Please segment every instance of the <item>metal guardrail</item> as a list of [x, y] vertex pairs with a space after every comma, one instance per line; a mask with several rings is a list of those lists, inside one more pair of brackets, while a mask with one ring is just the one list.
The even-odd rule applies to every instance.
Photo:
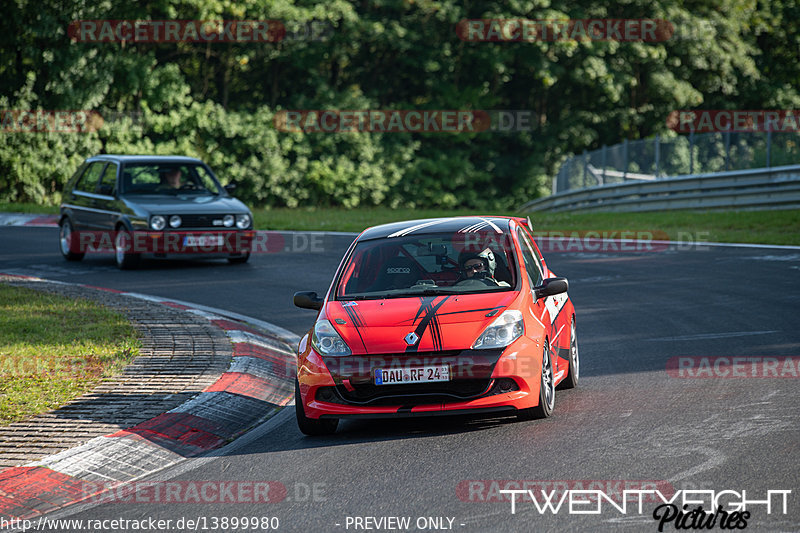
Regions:
[[741, 209], [754, 210], [800, 208], [800, 165], [787, 166], [684, 176], [641, 182], [630, 182], [572, 190], [529, 202], [521, 207], [522, 212], [539, 211], [576, 211], [580, 212], [601, 211], [642, 211], [688, 209]]
[[726, 131], [667, 137], [656, 136], [650, 139], [628, 140], [613, 146], [604, 146], [599, 149], [568, 157], [561, 165], [552, 183], [552, 194], [599, 185], [609, 185], [635, 180], [648, 181], [695, 174], [768, 168], [794, 164], [800, 161], [800, 143], [796, 132], [736, 132]]

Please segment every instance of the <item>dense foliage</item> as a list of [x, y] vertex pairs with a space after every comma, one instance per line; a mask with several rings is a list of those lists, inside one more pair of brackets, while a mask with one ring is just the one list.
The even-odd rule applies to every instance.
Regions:
[[[99, 130], [86, 133], [0, 132], [0, 201], [58, 202], [61, 188], [82, 158], [97, 153], [189, 154], [205, 159], [224, 181], [240, 181], [239, 196], [253, 206], [369, 205], [503, 208], [545, 193], [558, 163], [568, 154], [667, 131], [665, 118], [674, 109], [800, 109], [798, 54], [800, 47], [800, 8], [791, 0], [660, 1], [628, 0], [610, 8], [585, 0], [511, 0], [506, 2], [407, 0], [306, 2], [302, 0], [153, 0], [146, 2], [12, 0], [5, 5], [0, 30], [0, 110], [96, 110], [107, 119]], [[272, 116], [285, 109], [526, 109], [536, 113], [531, 131], [513, 133], [285, 133], [275, 129]], [[465, 42], [455, 32], [459, 20], [480, 18], [643, 18], [672, 20], [676, 35], [663, 42], [566, 41], [548, 42]], [[279, 43], [191, 43], [73, 42], [67, 30], [72, 21], [101, 19], [281, 20], [292, 33]], [[304, 33], [303, 24], [313, 21], [329, 23], [333, 29], [317, 40]]]

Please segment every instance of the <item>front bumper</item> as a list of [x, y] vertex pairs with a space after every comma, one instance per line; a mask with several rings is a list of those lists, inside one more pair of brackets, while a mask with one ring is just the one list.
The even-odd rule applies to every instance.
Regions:
[[162, 255], [219, 255], [242, 254], [250, 252], [255, 231], [251, 230], [196, 230], [192, 231], [135, 231], [132, 235], [132, 244], [134, 253], [144, 253]]
[[[298, 362], [298, 382], [306, 416], [310, 418], [369, 418], [429, 416], [448, 414], [510, 412], [535, 406], [538, 402], [541, 370], [541, 355], [520, 355], [541, 353], [532, 339], [522, 337], [503, 350], [477, 350], [340, 357], [322, 357], [307, 345]], [[447, 363], [450, 369], [451, 381], [421, 384], [376, 385], [373, 376], [376, 369], [409, 368]]]

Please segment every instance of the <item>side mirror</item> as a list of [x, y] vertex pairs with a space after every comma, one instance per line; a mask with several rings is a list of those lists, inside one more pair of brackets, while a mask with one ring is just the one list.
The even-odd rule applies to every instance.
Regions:
[[296, 292], [293, 299], [294, 305], [300, 308], [319, 310], [321, 310], [324, 299], [318, 297], [316, 292]]
[[233, 193], [236, 189], [237, 187], [237, 183], [236, 185], [235, 181], [224, 186], [224, 188], [229, 195], [233, 195]]
[[567, 278], [561, 277], [557, 277], [555, 278], [550, 278], [544, 279], [541, 285], [534, 287], [533, 291], [537, 299], [544, 297], [563, 293], [568, 291], [568, 282]]

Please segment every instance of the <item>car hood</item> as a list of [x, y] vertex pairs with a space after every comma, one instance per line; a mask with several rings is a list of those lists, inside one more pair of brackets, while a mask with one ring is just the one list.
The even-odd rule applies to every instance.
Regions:
[[[519, 293], [515, 291], [472, 294], [399, 298], [381, 300], [331, 301], [326, 304], [325, 315], [349, 346], [354, 355], [459, 350], [469, 349], [480, 333], [510, 305]], [[407, 342], [406, 337], [412, 333], [412, 343]]]
[[179, 194], [174, 196], [130, 195], [124, 198], [125, 202], [133, 205], [150, 213], [165, 214], [190, 214], [197, 213], [212, 214], [245, 213], [249, 211], [242, 202], [235, 198], [219, 196], [184, 194]]

